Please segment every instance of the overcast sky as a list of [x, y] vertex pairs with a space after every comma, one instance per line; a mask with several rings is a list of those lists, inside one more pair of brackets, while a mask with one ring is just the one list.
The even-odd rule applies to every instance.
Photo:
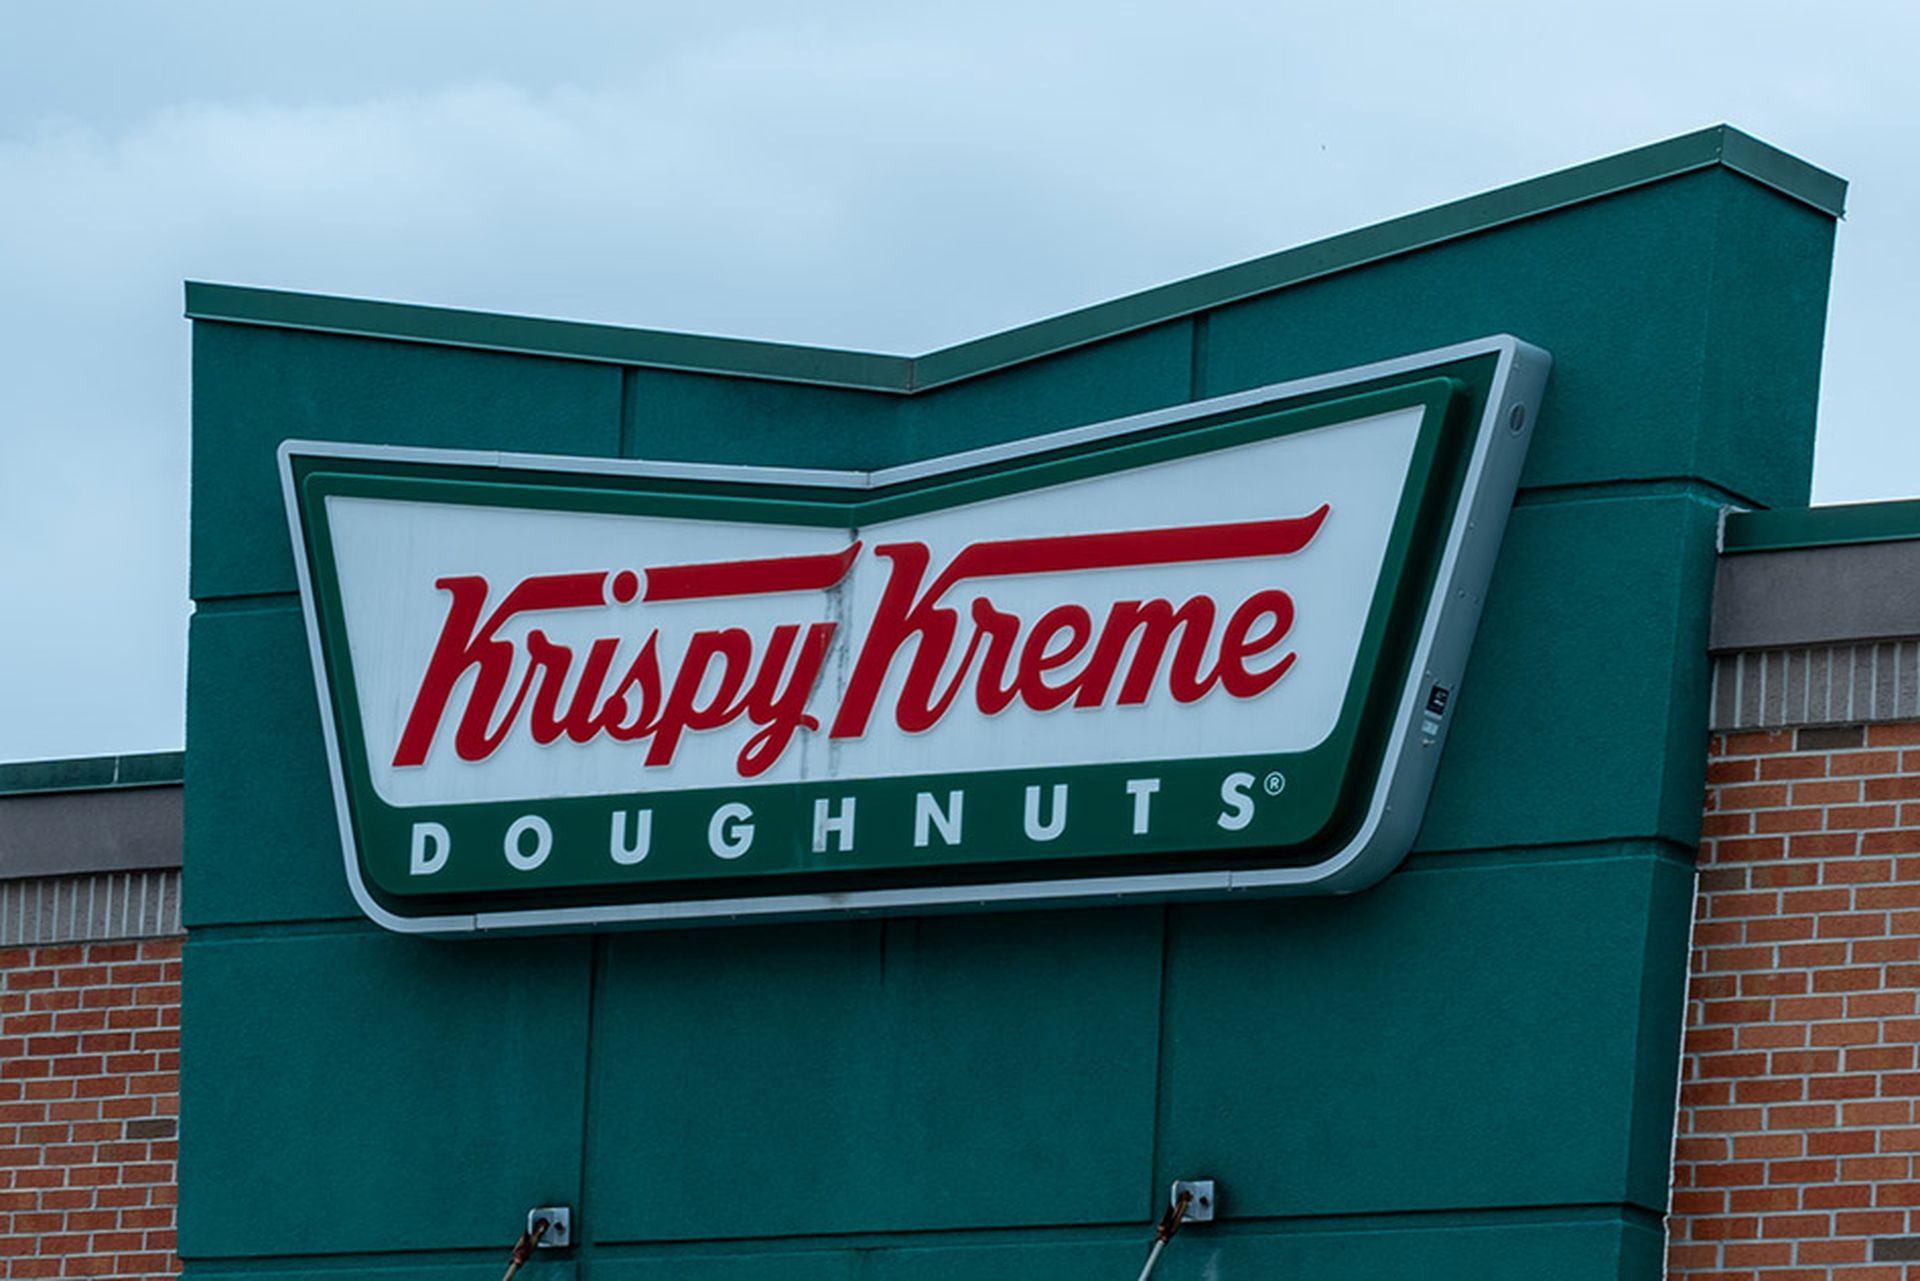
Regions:
[[1725, 120], [1853, 181], [1832, 292], [1815, 493], [1824, 502], [1920, 494], [1920, 443], [1907, 384], [1920, 284], [1920, 91], [1914, 83], [1920, 5], [1888, 4], [1257, 4], [973, 3], [954, 5], [527, 3], [343, 0], [309, 4], [0, 2], [0, 760], [160, 750], [182, 745], [186, 590], [188, 326], [180, 317], [182, 279], [205, 279], [913, 354]]

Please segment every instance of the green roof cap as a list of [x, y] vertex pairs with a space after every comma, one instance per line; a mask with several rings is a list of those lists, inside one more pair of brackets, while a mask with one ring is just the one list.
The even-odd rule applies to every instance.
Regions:
[[1698, 170], [1722, 166], [1836, 218], [1842, 214], [1846, 182], [1723, 124], [1696, 132], [912, 358], [897, 356], [196, 282], [186, 284], [186, 314], [194, 319], [383, 338], [905, 394], [925, 390], [1370, 263]]
[[0, 796], [50, 792], [105, 790], [182, 784], [184, 753], [176, 751], [127, 755], [0, 763]]
[[1721, 550], [1726, 554], [1786, 550], [1881, 542], [1920, 540], [1920, 499], [1914, 499], [1787, 509], [1729, 512], [1722, 531]]

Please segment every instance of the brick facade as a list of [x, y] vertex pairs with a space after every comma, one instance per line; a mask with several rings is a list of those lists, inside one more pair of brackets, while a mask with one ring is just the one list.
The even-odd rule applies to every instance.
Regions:
[[0, 1277], [164, 1278], [176, 1275], [174, 1228], [180, 942], [177, 937], [0, 948]]
[[1885, 1281], [1920, 1277], [1920, 1008], [1920, 722], [1729, 732], [1711, 737], [1669, 1237], [1669, 1277], [1706, 1281]]
[[[1689, 1281], [1920, 1281], [1920, 774], [1920, 720], [1725, 731], [1711, 736], [1669, 1237], [1668, 1276]], [[173, 1234], [179, 971], [178, 880], [135, 873], [0, 883], [0, 1277], [170, 1278], [178, 1273]], [[1892, 667], [1920, 683], [1920, 661]]]

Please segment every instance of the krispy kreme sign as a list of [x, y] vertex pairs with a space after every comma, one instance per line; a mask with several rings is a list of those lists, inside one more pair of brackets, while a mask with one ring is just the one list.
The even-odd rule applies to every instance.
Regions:
[[1547, 367], [1543, 354], [1504, 338], [882, 471], [855, 473], [536, 457], [290, 442], [280, 452], [351, 886], [369, 915], [395, 929], [435, 932], [1246, 891], [1355, 889], [1392, 870], [1416, 832]]

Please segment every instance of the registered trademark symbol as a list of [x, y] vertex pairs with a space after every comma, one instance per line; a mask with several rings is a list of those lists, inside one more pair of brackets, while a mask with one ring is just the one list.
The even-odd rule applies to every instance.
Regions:
[[1277, 796], [1284, 790], [1286, 783], [1284, 775], [1277, 771], [1267, 773], [1264, 782], [1264, 787], [1267, 794], [1271, 796]]

